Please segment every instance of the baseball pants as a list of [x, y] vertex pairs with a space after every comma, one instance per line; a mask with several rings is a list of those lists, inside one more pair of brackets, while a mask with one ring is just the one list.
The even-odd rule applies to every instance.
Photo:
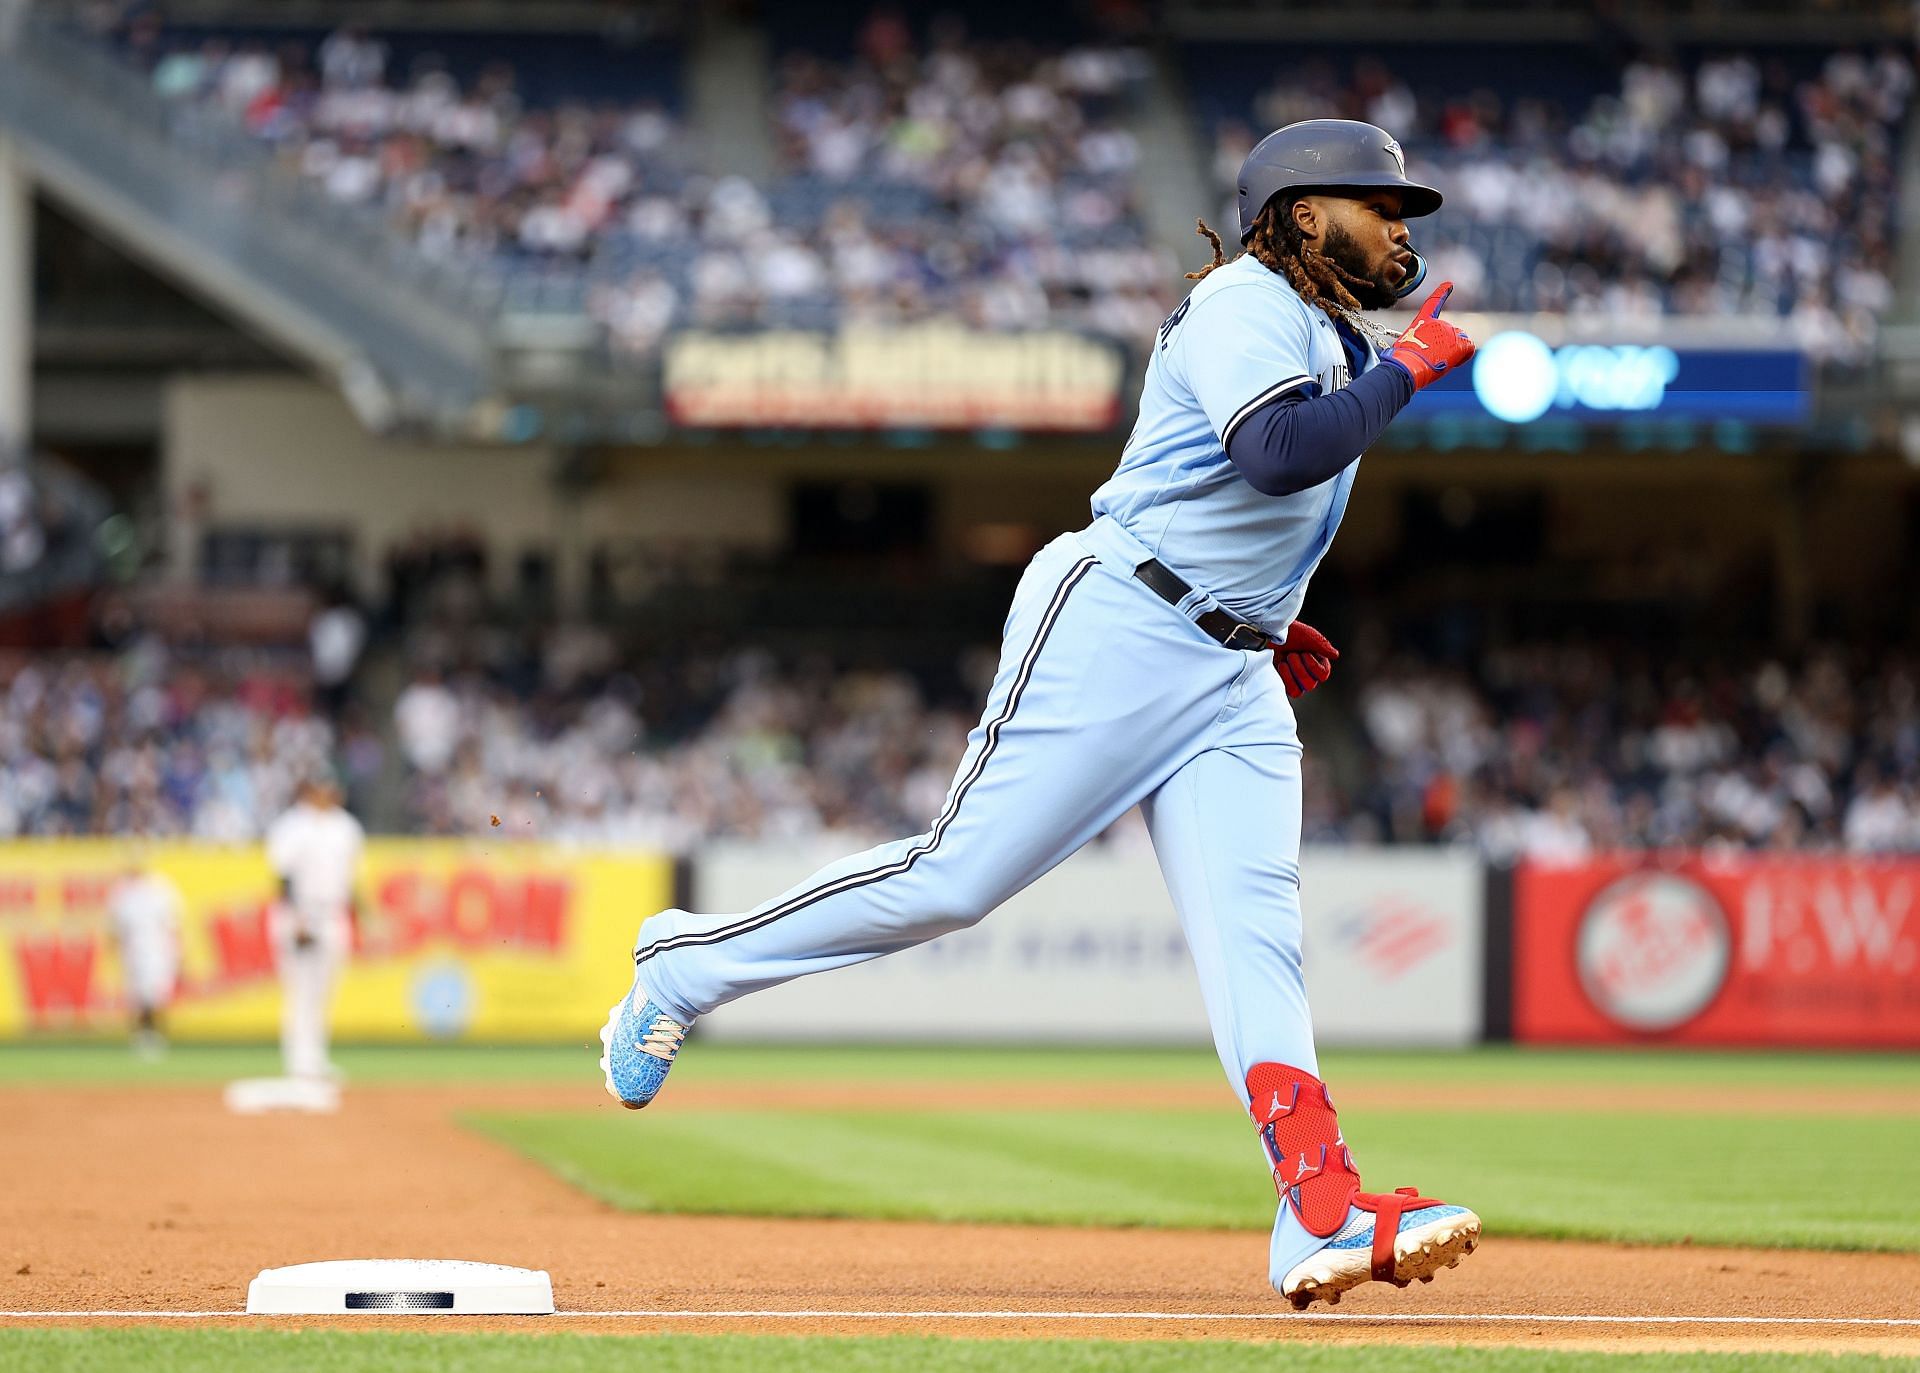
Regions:
[[1036, 555], [1014, 596], [996, 678], [941, 811], [926, 832], [838, 861], [755, 910], [721, 916], [666, 910], [643, 925], [634, 954], [641, 984], [663, 1007], [687, 1022], [755, 989], [866, 960], [972, 925], [1140, 804], [1194, 959], [1220, 1060], [1244, 1105], [1247, 1068], [1275, 1060], [1318, 1073], [1300, 961], [1302, 928], [1298, 865], [1301, 812], [1300, 752], [1291, 705], [1266, 652], [1226, 649], [1131, 575], [1150, 553], [1109, 518], [1060, 538]]
[[132, 1008], [138, 1013], [157, 1013], [165, 1010], [171, 1001], [178, 978], [178, 960], [171, 940], [152, 939], [129, 943], [123, 953], [126, 995]]
[[[283, 1070], [288, 1077], [318, 1078], [330, 1073], [330, 1008], [334, 988], [350, 947], [350, 927], [345, 916], [308, 921], [287, 915], [275, 920], [273, 931], [276, 960], [282, 986], [281, 1041]], [[300, 923], [313, 932], [313, 941], [303, 948], [297, 945], [294, 932]]]
[[[1055, 539], [1033, 559], [1015, 594], [995, 680], [942, 809], [926, 832], [843, 859], [752, 911], [715, 916], [668, 909], [643, 924], [634, 953], [640, 985], [675, 1017], [687, 1022], [753, 990], [893, 952], [973, 924], [1140, 804], [1193, 958], [1220, 1062], [1244, 1108], [1248, 1068], [1272, 1060], [1319, 1074], [1301, 965], [1302, 915], [1300, 899], [1301, 755], [1292, 708], [1267, 652], [1229, 650], [1131, 575], [1151, 552], [1105, 516], [1085, 530]], [[1319, 1245], [1285, 1206], [1278, 1208], [1269, 1255], [1275, 1279]], [[1144, 1028], [1150, 1033], [1154, 1007], [1141, 1007]], [[1193, 612], [1213, 605], [1197, 592]]]

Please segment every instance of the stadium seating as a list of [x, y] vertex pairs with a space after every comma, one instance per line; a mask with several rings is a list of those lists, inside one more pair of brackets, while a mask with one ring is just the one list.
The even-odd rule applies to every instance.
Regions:
[[593, 311], [629, 352], [647, 353], [671, 324], [830, 328], [846, 320], [900, 322], [945, 313], [993, 328], [1063, 325], [1135, 339], [1147, 333], [1171, 302], [1172, 266], [1150, 250], [1132, 202], [1133, 141], [1117, 117], [1141, 75], [1139, 59], [1119, 46], [982, 42], [943, 28], [919, 54], [908, 43], [884, 69], [872, 64], [874, 26], [860, 33], [861, 50], [821, 60], [788, 50], [772, 77], [780, 173], [764, 186], [698, 164], [689, 152], [682, 114], [680, 47], [653, 34], [623, 44], [586, 34], [217, 29], [164, 24], [147, 15], [123, 25], [116, 42], [170, 100], [239, 122], [337, 199], [380, 206], [419, 245], [447, 259], [507, 268], [507, 299], [523, 312]]
[[229, 843], [257, 839], [267, 820], [288, 805], [302, 776], [339, 758], [357, 769], [369, 762], [366, 733], [351, 728], [343, 736], [309, 708], [309, 679], [299, 658], [240, 650], [185, 652], [144, 636], [117, 652], [70, 655], [39, 653], [0, 661], [0, 837], [111, 834], [186, 836]]
[[1494, 310], [1642, 317], [1661, 314], [1782, 316], [1806, 345], [1827, 358], [1859, 359], [1891, 301], [1898, 145], [1914, 83], [1912, 59], [1898, 51], [1688, 51], [1672, 59], [1620, 56], [1604, 48], [1540, 45], [1372, 46], [1365, 57], [1331, 47], [1202, 44], [1185, 53], [1194, 103], [1215, 141], [1215, 174], [1224, 184], [1258, 133], [1299, 118], [1331, 114], [1372, 120], [1395, 130], [1417, 175], [1429, 176], [1449, 197], [1447, 211], [1417, 231], [1439, 274], [1457, 281], [1462, 305]]
[[[684, 48], [656, 29], [618, 42], [598, 34], [202, 29], [137, 20], [120, 40], [170, 98], [224, 109], [339, 198], [382, 204], [409, 235], [441, 255], [510, 267], [509, 295], [526, 310], [595, 312], [628, 351], [645, 354], [674, 325], [818, 328], [949, 315], [994, 328], [1064, 326], [1138, 340], [1168, 307], [1179, 277], [1140, 221], [1129, 116], [1147, 69], [1140, 49], [1063, 21], [1041, 37], [989, 4], [958, 21], [914, 25], [887, 9], [860, 19], [784, 7], [770, 23], [773, 179], [756, 185], [690, 153], [681, 88]], [[1449, 213], [1419, 228], [1436, 266], [1476, 308], [1633, 317], [1662, 314], [1778, 316], [1821, 357], [1859, 359], [1890, 302], [1897, 146], [1913, 86], [1912, 59], [1898, 52], [1684, 51], [1671, 58], [1623, 56], [1601, 44], [1373, 45], [1364, 57], [1328, 44], [1199, 43], [1185, 47], [1188, 89], [1222, 187], [1258, 133], [1298, 118], [1335, 113], [1383, 122], [1450, 197]]]
[[[1893, 657], [1869, 672], [1831, 653], [1792, 665], [1760, 655], [1707, 668], [1661, 670], [1611, 646], [1565, 640], [1522, 642], [1491, 652], [1470, 675], [1413, 655], [1341, 669], [1352, 674], [1302, 706], [1310, 715], [1306, 837], [1326, 842], [1470, 843], [1495, 860], [1580, 857], [1604, 850], [1719, 845], [1745, 849], [1920, 852], [1920, 664]], [[759, 650], [700, 658], [656, 653], [634, 661], [605, 636], [583, 631], [549, 640], [550, 650], [591, 670], [531, 687], [482, 669], [426, 678], [399, 707], [411, 825], [430, 832], [482, 833], [509, 804], [517, 823], [549, 837], [687, 848], [718, 837], [796, 838], [839, 827], [878, 836], [914, 833], [937, 811], [976, 711], [964, 691], [933, 690], [909, 671], [837, 669], [818, 659], [796, 667]], [[972, 658], [976, 678], [993, 657], [983, 645]], [[409, 746], [409, 721], [425, 734]]]

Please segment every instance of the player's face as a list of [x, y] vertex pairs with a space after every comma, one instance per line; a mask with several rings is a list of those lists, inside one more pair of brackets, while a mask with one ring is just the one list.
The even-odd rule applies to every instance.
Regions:
[[1365, 283], [1368, 289], [1355, 288], [1354, 293], [1362, 306], [1370, 309], [1390, 307], [1397, 298], [1396, 291], [1412, 267], [1409, 233], [1401, 217], [1401, 195], [1398, 191], [1380, 190], [1355, 196], [1321, 198], [1326, 222], [1319, 250], [1350, 274]]

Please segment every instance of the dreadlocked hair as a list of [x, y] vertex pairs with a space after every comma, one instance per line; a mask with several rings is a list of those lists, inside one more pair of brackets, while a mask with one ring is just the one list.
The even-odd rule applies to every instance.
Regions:
[[[1322, 310], [1335, 322], [1345, 322], [1371, 336], [1380, 328], [1364, 317], [1364, 308], [1351, 288], [1367, 284], [1307, 244], [1287, 205], [1274, 201], [1264, 207], [1256, 217], [1243, 256], [1249, 255], [1286, 280], [1303, 301]], [[1220, 236], [1202, 219], [1196, 219], [1196, 233], [1210, 241], [1214, 260], [1200, 269], [1184, 275], [1191, 280], [1200, 280], [1228, 262]]]

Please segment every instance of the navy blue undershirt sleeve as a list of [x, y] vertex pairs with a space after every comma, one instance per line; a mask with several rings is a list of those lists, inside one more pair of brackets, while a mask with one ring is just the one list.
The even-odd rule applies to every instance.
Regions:
[[1395, 361], [1383, 359], [1381, 364], [1334, 392], [1320, 395], [1317, 383], [1307, 382], [1248, 415], [1233, 427], [1226, 444], [1227, 454], [1241, 475], [1257, 490], [1272, 497], [1303, 491], [1330, 479], [1361, 455], [1416, 393], [1410, 373]]

